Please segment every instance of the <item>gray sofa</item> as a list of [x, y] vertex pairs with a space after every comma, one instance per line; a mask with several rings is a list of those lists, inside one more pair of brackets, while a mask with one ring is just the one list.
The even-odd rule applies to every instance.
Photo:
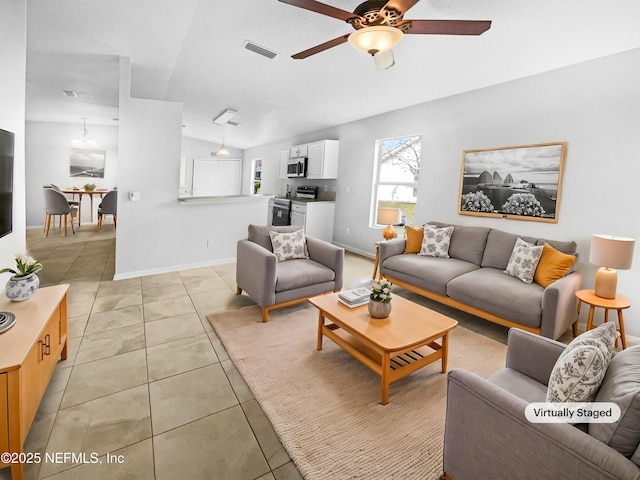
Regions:
[[640, 474], [640, 347], [635, 347], [614, 355], [595, 400], [599, 402], [615, 402], [621, 409], [623, 417], [616, 423], [585, 424], [577, 426], [564, 423], [530, 423], [525, 416], [525, 408], [531, 402], [545, 402], [549, 377], [556, 361], [567, 345], [517, 329], [510, 329], [508, 339], [506, 367], [488, 379], [484, 379], [470, 372], [454, 369], [449, 371], [443, 465], [447, 478], [454, 480], [500, 479], [537, 480], [543, 479], [620, 480], [639, 480]]
[[[527, 284], [516, 278], [503, 273], [507, 265], [517, 238], [533, 244], [542, 245], [546, 242], [559, 251], [572, 255], [576, 253], [576, 243], [548, 240], [516, 235], [492, 228], [454, 225], [449, 248], [450, 258], [430, 257], [404, 253], [406, 240], [398, 239], [379, 243], [379, 262], [381, 274], [395, 284], [442, 303], [508, 327], [516, 327], [557, 340], [572, 325], [576, 334], [577, 322], [575, 292], [579, 289], [582, 281], [580, 273], [573, 271], [545, 288], [535, 282]], [[436, 226], [450, 225], [436, 222], [428, 222]]]
[[344, 249], [323, 241], [310, 237], [305, 237], [309, 258], [294, 259], [278, 262], [274, 254], [269, 232], [290, 233], [302, 228], [298, 226], [264, 226], [248, 225], [248, 238], [237, 241], [236, 281], [237, 285], [236, 294], [240, 295], [244, 291], [262, 307], [262, 321], [267, 322], [269, 310], [281, 308], [306, 301], [310, 297], [324, 293], [342, 290], [343, 280]]

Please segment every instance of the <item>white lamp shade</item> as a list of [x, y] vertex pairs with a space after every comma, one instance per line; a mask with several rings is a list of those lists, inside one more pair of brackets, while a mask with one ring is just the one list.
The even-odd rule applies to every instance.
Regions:
[[635, 239], [624, 237], [615, 237], [610, 235], [598, 234], [592, 235], [589, 260], [592, 264], [615, 269], [631, 269], [635, 243]]
[[392, 225], [399, 224], [401, 220], [401, 209], [397, 208], [380, 208], [378, 211], [378, 216], [377, 223], [381, 225]]
[[358, 50], [373, 55], [380, 52], [384, 52], [390, 50], [402, 40], [403, 36], [403, 32], [399, 28], [384, 26], [373, 26], [361, 28], [352, 33], [348, 38], [349, 43]]

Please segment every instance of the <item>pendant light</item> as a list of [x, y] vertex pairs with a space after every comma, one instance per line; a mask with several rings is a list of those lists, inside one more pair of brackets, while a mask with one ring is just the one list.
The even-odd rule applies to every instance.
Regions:
[[224, 141], [224, 137], [222, 137], [222, 146], [216, 152], [216, 156], [221, 156], [223, 157], [230, 156], [230, 152], [226, 147], [225, 149]]
[[73, 145], [83, 147], [95, 146], [96, 142], [92, 138], [88, 132], [86, 125], [86, 117], [81, 117], [83, 121], [83, 132], [81, 136], [73, 141]]

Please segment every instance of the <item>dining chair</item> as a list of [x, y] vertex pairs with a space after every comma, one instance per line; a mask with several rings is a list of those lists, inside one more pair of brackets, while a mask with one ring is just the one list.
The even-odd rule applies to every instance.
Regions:
[[[67, 201], [70, 206], [74, 206], [78, 207], [78, 218], [80, 218], [81, 214], [81, 203], [80, 201], [76, 201], [72, 198], [76, 198], [74, 194], [70, 200], [67, 195], [63, 194], [67, 200]], [[55, 184], [51, 183], [50, 182], [49, 186], [57, 191], [62, 193], [62, 192], [59, 186]]]
[[113, 215], [114, 229], [116, 228], [117, 220], [117, 190], [110, 190], [104, 197], [98, 208], [98, 230], [102, 229], [103, 216], [109, 214]]
[[61, 215], [61, 223], [64, 222], [63, 232], [63, 236], [67, 237], [67, 222], [68, 216], [71, 216], [71, 225], [72, 231], [75, 235], [74, 216], [78, 211], [78, 207], [69, 205], [67, 198], [60, 192], [52, 188], [45, 188], [44, 190], [46, 214], [45, 219], [45, 237], [47, 237], [50, 229], [51, 216], [56, 215]]

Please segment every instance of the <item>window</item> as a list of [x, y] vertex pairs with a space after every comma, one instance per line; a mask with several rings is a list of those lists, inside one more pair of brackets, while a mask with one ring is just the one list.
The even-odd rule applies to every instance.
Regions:
[[415, 219], [415, 209], [417, 198], [417, 183], [419, 176], [421, 145], [421, 136], [416, 135], [376, 141], [376, 162], [374, 180], [374, 187], [372, 191], [372, 216], [370, 224], [374, 226], [380, 225], [378, 221], [379, 208], [399, 208], [400, 223], [407, 224], [413, 224]]

